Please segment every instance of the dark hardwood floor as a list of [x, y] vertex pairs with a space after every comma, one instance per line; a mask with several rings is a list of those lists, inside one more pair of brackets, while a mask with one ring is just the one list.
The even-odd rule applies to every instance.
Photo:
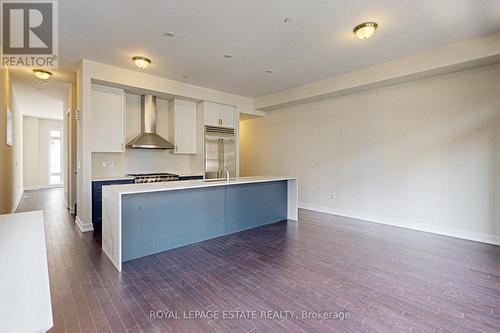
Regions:
[[[124, 263], [123, 273], [118, 273], [101, 250], [99, 236], [95, 233], [79, 233], [72, 217], [62, 204], [62, 189], [26, 192], [18, 211], [44, 210], [54, 322], [53, 332], [326, 332], [500, 332], [500, 247], [301, 210], [299, 223], [284, 222], [207, 241]], [[256, 311], [258, 318], [262, 311], [296, 311], [293, 317], [283, 314], [277, 319], [155, 319], [150, 312], [174, 310], [182, 317], [183, 311], [206, 310], [198, 315], [215, 315], [219, 311]], [[302, 311], [342, 312], [350, 317], [343, 320], [331, 318], [302, 318]]]

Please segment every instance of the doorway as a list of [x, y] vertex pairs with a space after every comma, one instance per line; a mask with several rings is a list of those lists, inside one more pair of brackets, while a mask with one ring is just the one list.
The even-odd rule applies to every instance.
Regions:
[[63, 184], [62, 169], [62, 129], [49, 129], [48, 141], [49, 153], [48, 165], [49, 177], [49, 185], [54, 186]]
[[63, 187], [65, 180], [64, 171], [64, 153], [63, 149], [64, 143], [64, 139], [63, 120], [55, 119], [47, 119], [29, 116], [24, 116], [23, 123], [23, 181], [25, 190], [30, 190], [57, 187]]

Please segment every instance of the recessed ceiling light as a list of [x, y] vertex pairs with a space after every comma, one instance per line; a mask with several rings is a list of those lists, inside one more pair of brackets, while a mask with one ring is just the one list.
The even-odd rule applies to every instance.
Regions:
[[283, 23], [288, 24], [293, 22], [293, 19], [291, 17], [287, 17], [283, 19]]
[[265, 71], [266, 73], [271, 74], [273, 73], [273, 70], [269, 69]]
[[229, 53], [225, 53], [227, 54], [224, 54], [224, 58], [228, 58], [228, 59], [233, 57], [233, 55]]
[[372, 37], [375, 32], [376, 28], [377, 30], [378, 24], [375, 22], [365, 22], [356, 26], [353, 30], [353, 31], [358, 38], [362, 40], [366, 40]]
[[164, 35], [167, 37], [174, 37], [175, 35], [176, 34], [172, 31], [166, 31], [165, 33], [164, 31]]
[[151, 62], [151, 60], [145, 57], [139, 56], [134, 56], [132, 59], [136, 65], [138, 67], [141, 69], [145, 69]]
[[44, 81], [49, 79], [52, 75], [52, 73], [48, 71], [40, 69], [33, 69], [33, 72], [37, 78]]
[[189, 76], [185, 75], [180, 76], [184, 79], [185, 79]]

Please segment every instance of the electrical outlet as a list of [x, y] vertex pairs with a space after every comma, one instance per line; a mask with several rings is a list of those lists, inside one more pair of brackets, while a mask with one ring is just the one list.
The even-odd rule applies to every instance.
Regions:
[[330, 198], [332, 199], [336, 199], [336, 193], [332, 193], [334, 192], [330, 193]]
[[102, 163], [101, 161], [101, 166], [102, 168], [106, 168], [107, 166], [107, 164], [104, 160]]
[[113, 161], [109, 161], [108, 163], [108, 167], [111, 168], [115, 167], [114, 166], [114, 162]]

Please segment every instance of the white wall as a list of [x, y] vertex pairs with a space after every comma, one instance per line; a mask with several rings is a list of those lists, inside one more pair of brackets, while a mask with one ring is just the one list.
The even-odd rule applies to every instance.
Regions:
[[75, 208], [77, 199], [76, 195], [77, 185], [77, 122], [76, 118], [77, 104], [77, 85], [72, 83], [71, 88], [71, 110], [70, 114], [69, 141], [68, 145], [69, 147], [69, 154], [68, 158], [69, 164], [68, 173], [71, 175], [67, 178], [69, 185], [69, 200], [70, 212], [74, 213]]
[[299, 198], [302, 206], [332, 213], [500, 244], [500, 65], [493, 65], [369, 91], [281, 109], [267, 113], [266, 117], [241, 121], [241, 175], [269, 174], [299, 176]]
[[24, 133], [23, 152], [25, 164], [23, 169], [24, 185], [25, 187], [38, 186], [40, 177], [40, 169], [38, 161], [40, 160], [39, 133], [39, 118], [24, 116]]
[[92, 133], [91, 88], [92, 83], [123, 87], [127, 87], [129, 91], [134, 90], [149, 91], [154, 93], [195, 100], [204, 100], [236, 106], [238, 111], [245, 113], [263, 115], [263, 112], [255, 111], [253, 104], [253, 99], [167, 79], [112, 66], [83, 59], [77, 73], [78, 109], [81, 113], [81, 118], [78, 122], [77, 149], [78, 149], [77, 158], [78, 173], [77, 178], [77, 205], [78, 205], [76, 222], [82, 232], [92, 230], [91, 215], [91, 192], [92, 166]]
[[[191, 155], [179, 155], [175, 154], [171, 151], [147, 150], [127, 150], [122, 153], [92, 153], [92, 178], [122, 176], [128, 173], [149, 172], [161, 172], [190, 173], [192, 169], [191, 160]], [[140, 133], [141, 127], [141, 96], [132, 94], [126, 94], [126, 144]], [[168, 114], [169, 102], [165, 100], [157, 98], [157, 133], [165, 138], [169, 138]], [[114, 166], [109, 168], [109, 162], [113, 162]], [[102, 167], [102, 162], [106, 162], [106, 167]]]
[[[63, 130], [63, 120], [43, 119], [32, 117], [24, 117], [24, 138], [23, 142], [24, 148], [24, 188], [27, 190], [50, 187], [49, 178], [49, 129], [56, 129]], [[62, 142], [64, 136], [61, 136], [61, 159], [63, 156]]]

